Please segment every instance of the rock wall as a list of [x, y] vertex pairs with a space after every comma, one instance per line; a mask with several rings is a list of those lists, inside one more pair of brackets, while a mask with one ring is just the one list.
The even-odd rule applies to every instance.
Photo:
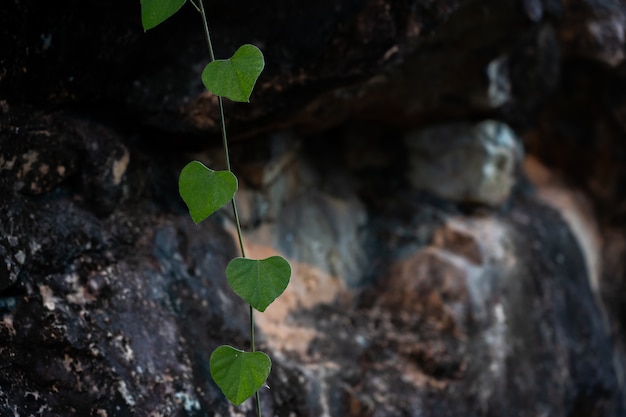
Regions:
[[[237, 44], [250, 41], [262, 47], [268, 64], [249, 105], [227, 104], [233, 166], [241, 182], [237, 196], [249, 256], [257, 258], [279, 253], [291, 261], [294, 276], [285, 294], [257, 318], [260, 343], [273, 359], [273, 372], [261, 394], [264, 416], [491, 416], [626, 417], [625, 356], [626, 223], [624, 219], [624, 60], [626, 5], [617, 0], [398, 1], [353, 0], [344, 2], [207, 2], [218, 56], [228, 56]], [[198, 75], [208, 59], [198, 17], [190, 6], [158, 29], [142, 34], [137, 1], [41, 3], [34, 0], [9, 0], [0, 10], [0, 287], [0, 416], [255, 416], [251, 403], [233, 408], [210, 380], [208, 356], [221, 343], [247, 348], [247, 309], [225, 284], [224, 267], [237, 252], [232, 217], [226, 209], [196, 227], [177, 194], [177, 173], [192, 157], [218, 169], [223, 166], [214, 97], [204, 91]]]

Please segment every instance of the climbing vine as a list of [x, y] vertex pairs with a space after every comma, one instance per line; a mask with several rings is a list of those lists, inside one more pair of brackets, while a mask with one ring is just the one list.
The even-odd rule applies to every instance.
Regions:
[[256, 46], [248, 44], [240, 46], [229, 59], [215, 59], [205, 7], [202, 0], [141, 0], [141, 16], [144, 30], [152, 29], [174, 15], [188, 1], [200, 14], [208, 46], [210, 60], [202, 72], [201, 78], [205, 87], [218, 98], [221, 130], [227, 170], [215, 171], [198, 161], [189, 162], [182, 170], [179, 177], [179, 193], [188, 208], [193, 222], [199, 223], [230, 202], [236, 225], [241, 256], [231, 260], [226, 268], [226, 278], [233, 291], [249, 304], [250, 330], [250, 352], [226, 345], [216, 348], [210, 356], [210, 372], [216, 384], [232, 404], [239, 405], [249, 398], [255, 395], [257, 415], [261, 416], [259, 390], [268, 378], [271, 368], [271, 361], [268, 355], [255, 349], [254, 309], [262, 312], [287, 288], [291, 274], [291, 267], [284, 258], [277, 256], [257, 260], [246, 257], [238, 211], [234, 197], [238, 187], [238, 181], [231, 168], [224, 114], [223, 97], [238, 102], [248, 102], [255, 84], [265, 65], [263, 54]]

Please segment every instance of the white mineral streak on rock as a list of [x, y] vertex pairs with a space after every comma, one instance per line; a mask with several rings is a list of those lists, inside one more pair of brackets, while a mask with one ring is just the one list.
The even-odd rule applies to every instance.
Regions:
[[56, 307], [56, 303], [60, 300], [56, 297], [55, 297], [51, 288], [45, 285], [40, 285], [39, 288], [40, 294], [42, 298], [42, 303], [46, 309], [51, 310], [49, 311], [54, 311]]
[[114, 160], [112, 167], [113, 182], [116, 186], [120, 184], [123, 176], [126, 171], [128, 164], [130, 160], [130, 155], [128, 151], [124, 148], [124, 153], [120, 159]]
[[121, 380], [120, 380], [118, 384], [118, 391], [122, 396], [126, 402], [131, 407], [135, 405], [135, 400], [134, 398], [128, 389], [127, 385], [126, 385], [125, 381]]
[[508, 102], [512, 99], [512, 88], [509, 76], [508, 64], [508, 60], [506, 56], [501, 56], [491, 61], [488, 65], [486, 71], [487, 77], [489, 81], [487, 96], [489, 107], [496, 108]]

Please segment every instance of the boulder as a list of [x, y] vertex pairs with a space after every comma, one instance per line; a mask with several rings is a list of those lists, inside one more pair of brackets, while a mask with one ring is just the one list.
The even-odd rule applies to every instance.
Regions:
[[[264, 416], [489, 416], [621, 417], [626, 415], [624, 377], [626, 326], [622, 296], [626, 287], [624, 197], [624, 6], [615, 0], [400, 1], [352, 0], [345, 2], [207, 2], [217, 57], [228, 57], [242, 42], [256, 43], [265, 53], [267, 65], [249, 105], [226, 102], [232, 162], [241, 186], [237, 194], [247, 251], [255, 258], [281, 254], [290, 260], [294, 271], [288, 290], [262, 314], [256, 314], [257, 346], [271, 356], [274, 369], [260, 394]], [[224, 343], [249, 350], [247, 306], [227, 287], [224, 267], [238, 253], [232, 214], [225, 209], [195, 226], [177, 193], [177, 174], [191, 158], [219, 170], [225, 166], [215, 98], [203, 89], [198, 77], [208, 58], [198, 16], [189, 4], [164, 25], [143, 34], [138, 2], [115, 0], [97, 4], [7, 0], [0, 14], [0, 416], [255, 416], [253, 403], [231, 406], [211, 379], [207, 360], [215, 347]]]
[[450, 124], [428, 128], [418, 131], [408, 133], [405, 139], [409, 152], [409, 182], [416, 188], [430, 191], [442, 198], [452, 201], [495, 206], [507, 201], [513, 188], [517, 182], [523, 153], [520, 141], [510, 127], [503, 123], [487, 119], [475, 125], [459, 124]]

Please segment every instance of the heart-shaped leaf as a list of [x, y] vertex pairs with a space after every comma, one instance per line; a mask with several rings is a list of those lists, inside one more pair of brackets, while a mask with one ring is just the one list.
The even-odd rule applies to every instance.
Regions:
[[208, 168], [198, 161], [192, 161], [185, 166], [181, 172], [179, 178], [179, 192], [188, 207], [190, 215], [196, 224], [204, 220], [227, 203], [233, 198], [238, 186], [237, 179], [231, 171], [215, 171]]
[[230, 346], [220, 346], [211, 354], [210, 361], [210, 372], [215, 382], [227, 398], [235, 405], [239, 405], [251, 396], [262, 387], [270, 373], [271, 367], [271, 359], [264, 353], [259, 351], [253, 352], [245, 352], [234, 348]]
[[233, 291], [253, 307], [259, 311], [263, 312], [277, 297], [281, 295], [289, 283], [291, 272], [291, 268], [288, 262], [283, 258], [279, 256], [274, 256], [261, 260], [256, 260], [245, 258], [236, 258], [230, 261], [226, 269], [227, 280]]
[[174, 14], [185, 4], [186, 0], [141, 0], [141, 15], [143, 28], [146, 31], [157, 26], [161, 23], [166, 20]]
[[224, 60], [216, 60], [209, 63], [204, 69], [202, 73], [202, 80], [206, 88], [215, 95], [225, 97], [237, 102], [248, 102], [255, 84], [265, 65], [262, 52], [255, 45], [245, 44], [238, 48], [231, 58]]

